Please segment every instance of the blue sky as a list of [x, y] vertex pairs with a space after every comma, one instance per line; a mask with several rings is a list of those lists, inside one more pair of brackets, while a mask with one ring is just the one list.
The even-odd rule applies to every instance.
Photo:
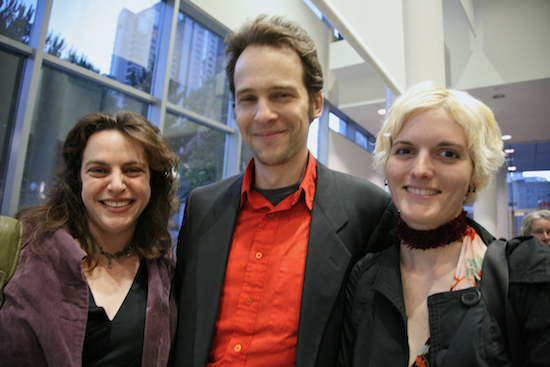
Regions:
[[[68, 52], [72, 46], [77, 51], [78, 55], [84, 54], [94, 67], [99, 68], [101, 74], [109, 74], [112, 55], [119, 12], [125, 8], [135, 13], [150, 7], [160, 0], [54, 0], [48, 30], [60, 35], [65, 41], [66, 47], [64, 51]], [[37, 0], [23, 0], [24, 4], [36, 6]]]

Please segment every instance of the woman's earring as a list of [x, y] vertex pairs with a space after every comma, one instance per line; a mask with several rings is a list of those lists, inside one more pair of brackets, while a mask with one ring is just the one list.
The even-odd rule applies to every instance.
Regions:
[[386, 177], [384, 180], [385, 187], [386, 186], [388, 186], [388, 182]]
[[473, 184], [473, 189], [470, 187], [469, 186], [468, 193], [475, 193], [476, 191], [476, 186], [477, 185]]

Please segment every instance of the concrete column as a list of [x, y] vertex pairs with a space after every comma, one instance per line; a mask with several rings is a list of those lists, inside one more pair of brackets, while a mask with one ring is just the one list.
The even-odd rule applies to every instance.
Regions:
[[474, 214], [474, 220], [486, 229], [490, 233], [497, 238], [497, 202], [496, 177], [493, 177], [491, 184], [478, 194], [478, 200], [473, 204]]
[[507, 174], [508, 172], [506, 163], [499, 168], [496, 174], [496, 189], [497, 211], [497, 237], [509, 239], [512, 237], [511, 223], [512, 219], [508, 204], [508, 193]]
[[446, 88], [445, 65], [445, 55], [442, 0], [403, 0], [403, 13], [405, 56], [406, 82], [408, 87], [425, 80], [432, 80]]

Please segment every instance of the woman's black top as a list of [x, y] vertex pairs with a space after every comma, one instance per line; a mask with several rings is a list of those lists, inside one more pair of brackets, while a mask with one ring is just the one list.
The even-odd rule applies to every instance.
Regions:
[[89, 289], [89, 307], [83, 351], [82, 362], [82, 367], [103, 366], [140, 366], [142, 357], [146, 312], [148, 280], [146, 263], [142, 260], [140, 266], [130, 290], [114, 318], [110, 321], [103, 308], [96, 305], [92, 294]]

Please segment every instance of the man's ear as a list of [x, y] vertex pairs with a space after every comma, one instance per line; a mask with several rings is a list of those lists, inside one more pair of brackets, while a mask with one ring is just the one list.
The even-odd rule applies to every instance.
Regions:
[[323, 105], [324, 101], [323, 96], [321, 91], [320, 91], [315, 94], [313, 101], [313, 119], [320, 117], [322, 113], [323, 109]]

